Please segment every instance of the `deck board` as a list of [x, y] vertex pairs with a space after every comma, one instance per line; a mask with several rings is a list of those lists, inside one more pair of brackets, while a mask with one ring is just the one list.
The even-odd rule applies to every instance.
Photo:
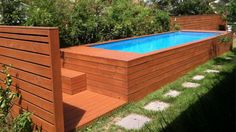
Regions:
[[66, 131], [69, 131], [75, 129], [76, 127], [80, 127], [84, 125], [89, 123], [95, 119], [121, 106], [126, 103], [125, 101], [110, 97], [86, 90], [77, 94], [73, 95], [71, 95], [63, 93], [64, 113], [65, 119], [65, 125]]

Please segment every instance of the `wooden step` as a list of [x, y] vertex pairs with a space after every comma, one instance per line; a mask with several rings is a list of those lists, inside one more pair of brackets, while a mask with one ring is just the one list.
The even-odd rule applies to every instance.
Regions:
[[71, 70], [63, 68], [61, 69], [62, 77], [62, 91], [65, 93], [70, 94], [72, 95], [80, 92], [86, 90], [86, 84], [87, 86], [86, 79], [86, 74], [84, 73]]
[[71, 131], [76, 128], [80, 128], [90, 123], [94, 120], [101, 116], [106, 114], [125, 104], [126, 102], [122, 100], [107, 96], [86, 90], [84, 91], [74, 95], [63, 94], [64, 113], [65, 131]]

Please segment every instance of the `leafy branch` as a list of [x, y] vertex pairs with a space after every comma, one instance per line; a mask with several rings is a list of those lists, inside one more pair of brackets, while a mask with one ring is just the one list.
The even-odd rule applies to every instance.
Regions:
[[[13, 80], [12, 82], [12, 77], [8, 72], [9, 67], [8, 67], [5, 65], [2, 66], [2, 70], [1, 72], [5, 75], [5, 79], [3, 81], [2, 79], [4, 86], [5, 84], [5, 87], [1, 86], [0, 87], [0, 106], [1, 110], [0, 108], [1, 115], [0, 113], [0, 118], [4, 120], [1, 121], [5, 121], [2, 123], [6, 123], [6, 119], [9, 115], [11, 109], [14, 103], [14, 101], [16, 98], [20, 98], [21, 95], [17, 92], [13, 92], [11, 89], [11, 87]], [[15, 91], [17, 91], [16, 89]]]
[[231, 41], [232, 39], [229, 37], [226, 36], [219, 38], [219, 42], [222, 43], [227, 43]]

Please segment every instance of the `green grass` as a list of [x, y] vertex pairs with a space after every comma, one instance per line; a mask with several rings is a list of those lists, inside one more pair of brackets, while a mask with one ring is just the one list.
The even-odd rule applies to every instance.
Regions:
[[[214, 131], [223, 130], [227, 131], [227, 129], [233, 126], [234, 128], [234, 93], [234, 89], [235, 85], [234, 82], [235, 78], [236, 62], [236, 48], [235, 50], [213, 60], [208, 61], [206, 64], [200, 66], [194, 70], [188, 73], [184, 76], [154, 92], [146, 97], [140, 101], [133, 103], [128, 104], [122, 107], [108, 115], [97, 120], [90, 125], [77, 131], [128, 131], [124, 129], [115, 125], [114, 126], [114, 122], [127, 115], [131, 113], [135, 113], [139, 114], [144, 115], [152, 119], [152, 121], [144, 126], [140, 131], [146, 132], [149, 131], [156, 131], [154, 132], [162, 131], [166, 132], [175, 131]], [[159, 100], [167, 102], [172, 105], [166, 111], [162, 112], [150, 112], [142, 108], [148, 103], [155, 100]], [[186, 81], [196, 82], [201, 84], [200, 88], [194, 89], [186, 89], [181, 86], [181, 84]], [[165, 97], [162, 95], [171, 89], [181, 91], [181, 95], [175, 98]], [[198, 74], [206, 75], [204, 80], [198, 81], [192, 81], [192, 77]], [[221, 71], [219, 74], [208, 74], [204, 72], [207, 69], [217, 69]], [[223, 57], [232, 57], [234, 60], [227, 60]], [[236, 40], [234, 40], [234, 47], [236, 47]], [[214, 65], [222, 65], [222, 67], [217, 67]]]

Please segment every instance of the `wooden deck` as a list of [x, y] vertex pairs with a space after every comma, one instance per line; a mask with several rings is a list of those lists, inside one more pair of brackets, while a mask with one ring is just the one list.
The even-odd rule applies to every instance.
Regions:
[[63, 93], [64, 112], [65, 122], [65, 130], [68, 131], [72, 130], [77, 127], [80, 127], [107, 113], [121, 106], [126, 103], [125, 101], [117, 99], [103, 95], [86, 90], [77, 94], [73, 95], [65, 94]]

